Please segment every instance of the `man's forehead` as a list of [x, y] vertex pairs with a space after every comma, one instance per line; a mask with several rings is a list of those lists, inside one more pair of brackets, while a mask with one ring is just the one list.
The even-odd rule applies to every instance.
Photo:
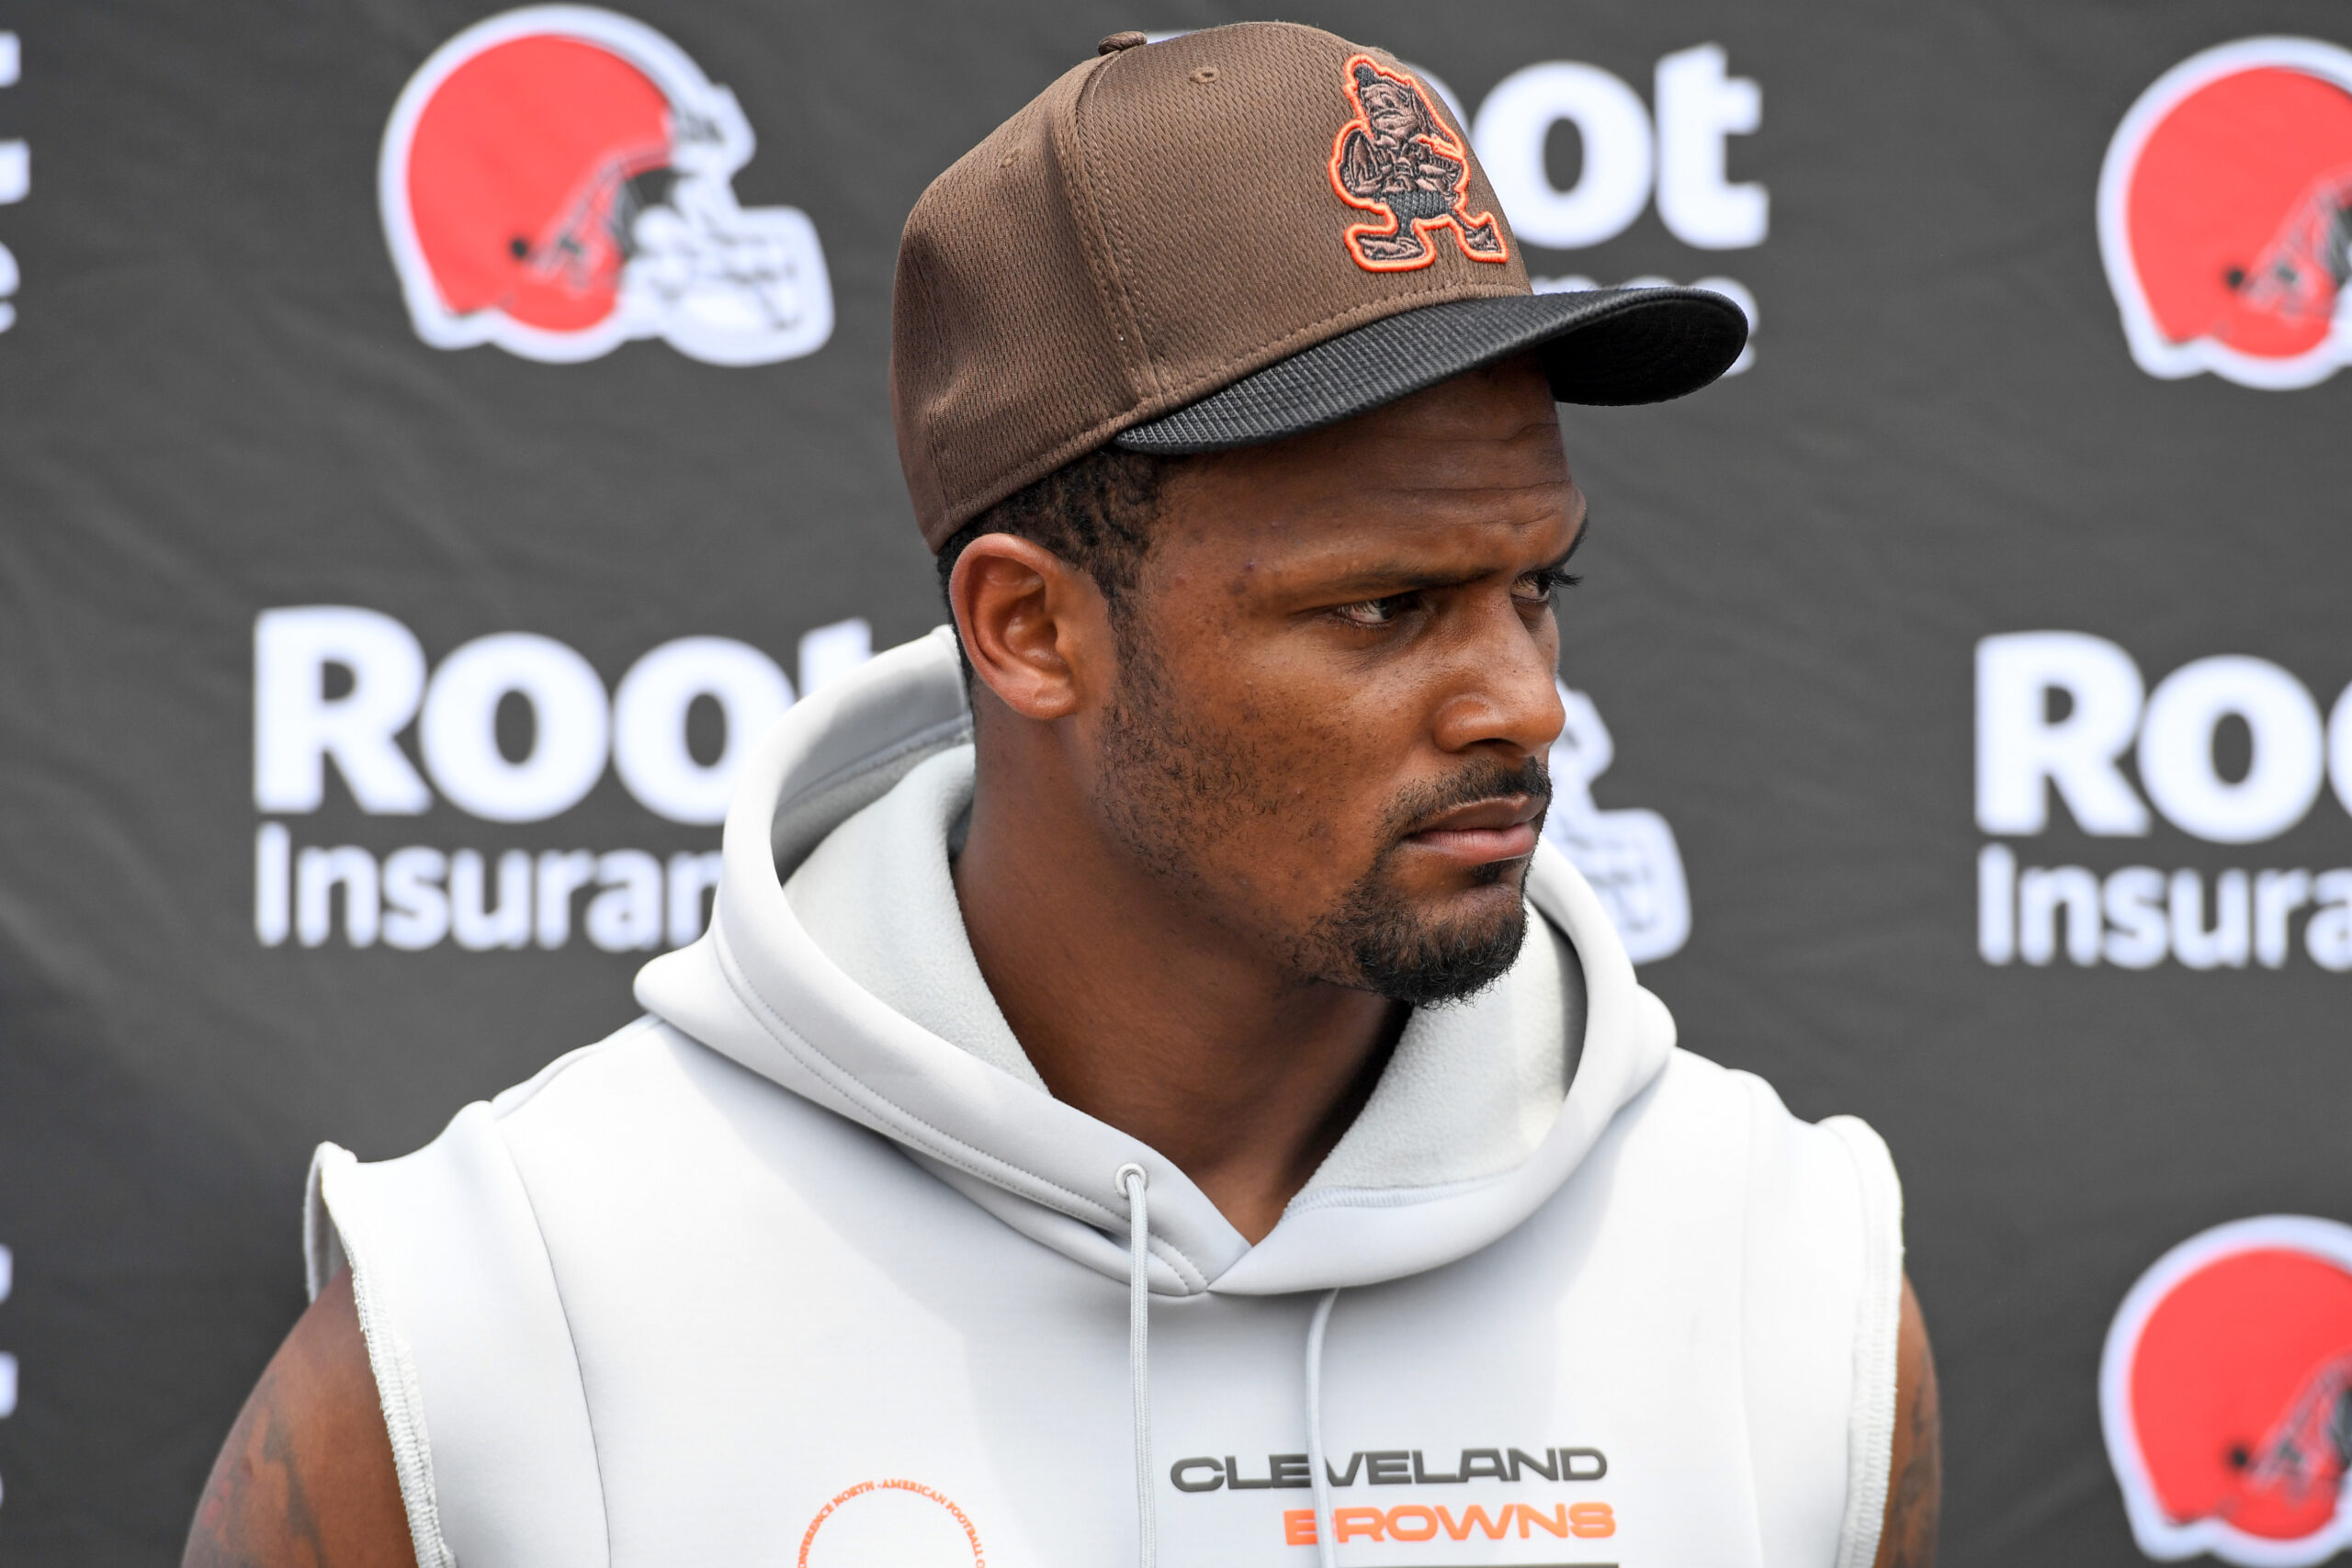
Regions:
[[1391, 498], [1394, 502], [1307, 515], [1278, 535], [1283, 555], [1306, 569], [1329, 569], [1374, 560], [1457, 565], [1484, 561], [1496, 570], [1565, 553], [1583, 528], [1588, 505], [1572, 480], [1517, 491], [1436, 490]]
[[1520, 487], [1430, 486], [1413, 491], [1387, 489], [1317, 498], [1297, 505], [1272, 496], [1244, 510], [1219, 508], [1189, 519], [1190, 547], [1182, 552], [1213, 571], [1230, 571], [1271, 588], [1311, 588], [1332, 582], [1395, 579], [1459, 580], [1528, 570], [1565, 556], [1581, 532], [1588, 508], [1580, 491], [1564, 475], [1547, 483]]
[[1180, 531], [1301, 548], [1375, 535], [1419, 550], [1490, 547], [1522, 531], [1553, 532], [1579, 524], [1584, 507], [1570, 475], [1548, 389], [1539, 375], [1508, 367], [1464, 377], [1331, 428], [1283, 443], [1193, 461], [1168, 490], [1166, 517]]

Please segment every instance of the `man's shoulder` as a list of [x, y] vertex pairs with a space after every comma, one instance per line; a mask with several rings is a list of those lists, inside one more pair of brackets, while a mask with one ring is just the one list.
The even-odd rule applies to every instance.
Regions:
[[560, 1326], [563, 1313], [545, 1289], [551, 1265], [599, 1253], [617, 1205], [661, 1216], [700, 1206], [722, 1213], [753, 1189], [806, 1186], [812, 1172], [843, 1159], [840, 1138], [826, 1130], [848, 1125], [661, 1021], [648, 1017], [557, 1059], [524, 1083], [462, 1108], [430, 1143], [393, 1158], [365, 1162], [332, 1143], [317, 1150], [306, 1197], [306, 1253], [313, 1294], [348, 1260], [360, 1279], [363, 1305], [373, 1292], [394, 1316], [419, 1324], [495, 1315], [525, 1337]]
[[560, 1055], [527, 1080], [463, 1108], [424, 1145], [392, 1158], [364, 1162], [333, 1145], [322, 1145], [312, 1172], [313, 1206], [333, 1208], [338, 1224], [365, 1209], [439, 1224], [455, 1212], [503, 1209], [516, 1224], [538, 1231], [579, 1193], [632, 1182], [680, 1201], [712, 1198], [733, 1182], [745, 1157], [768, 1178], [793, 1184], [822, 1168], [862, 1156], [872, 1135], [655, 1016], [648, 1014], [594, 1043]]
[[[386, 1158], [364, 1160], [332, 1143], [319, 1146], [308, 1183], [314, 1291], [332, 1273], [338, 1232], [366, 1224], [364, 1216], [472, 1212], [478, 1217], [503, 1207], [520, 1219], [532, 1210], [523, 1191], [523, 1168], [550, 1146], [578, 1148], [662, 1142], [664, 1129], [692, 1119], [692, 1108], [728, 1092], [727, 1078], [752, 1077], [660, 1019], [646, 1015], [592, 1043], [563, 1054], [524, 1082], [460, 1108], [433, 1138], [413, 1150]], [[501, 1205], [485, 1198], [492, 1193], [509, 1193], [517, 1201]]]
[[1637, 1114], [1655, 1127], [1654, 1134], [1681, 1140], [1737, 1140], [1746, 1146], [1750, 1172], [1772, 1173], [1793, 1165], [1846, 1176], [1864, 1189], [1874, 1189], [1894, 1180], [1893, 1166], [1884, 1144], [1865, 1121], [1850, 1114], [1835, 1114], [1810, 1122], [1791, 1110], [1769, 1080], [1749, 1070], [1727, 1066], [1677, 1044]]
[[549, 1062], [532, 1077], [496, 1094], [485, 1103], [490, 1119], [500, 1123], [542, 1121], [577, 1113], [590, 1102], [634, 1093], [659, 1093], [692, 1071], [691, 1056], [712, 1055], [705, 1047], [654, 1015], [647, 1013], [600, 1040], [569, 1051]]
[[558, 1055], [530, 1077], [460, 1110], [437, 1138], [415, 1152], [421, 1156], [468, 1127], [480, 1125], [511, 1137], [617, 1118], [641, 1128], [654, 1127], [666, 1113], [718, 1100], [797, 1098], [655, 1015], [646, 1013], [602, 1039]]

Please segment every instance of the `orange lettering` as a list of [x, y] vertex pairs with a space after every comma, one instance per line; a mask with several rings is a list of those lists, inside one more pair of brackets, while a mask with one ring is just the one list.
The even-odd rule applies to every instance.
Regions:
[[1606, 1503], [1589, 1502], [1573, 1505], [1568, 1510], [1570, 1524], [1575, 1535], [1586, 1539], [1604, 1538], [1612, 1535], [1615, 1529], [1611, 1506]]
[[1564, 1538], [1571, 1534], [1566, 1505], [1559, 1505], [1548, 1515], [1537, 1510], [1531, 1506], [1521, 1503], [1514, 1506], [1519, 1524], [1519, 1533], [1521, 1539], [1528, 1539], [1530, 1523], [1540, 1527], [1551, 1535]]
[[1418, 1542], [1433, 1539], [1438, 1528], [1436, 1517], [1429, 1507], [1419, 1506], [1404, 1506], [1391, 1508], [1385, 1517], [1388, 1539], [1394, 1541]]
[[1314, 1545], [1317, 1543], [1317, 1520], [1314, 1511], [1310, 1509], [1283, 1511], [1284, 1540], [1286, 1545]]
[[1334, 1510], [1335, 1541], [1342, 1543], [1362, 1535], [1374, 1541], [1384, 1540], [1385, 1519], [1380, 1509], [1369, 1507], [1350, 1507]]
[[1511, 1517], [1511, 1507], [1506, 1505], [1500, 1511], [1499, 1516], [1490, 1518], [1481, 1506], [1468, 1506], [1458, 1525], [1448, 1509], [1442, 1506], [1437, 1507], [1436, 1512], [1450, 1538], [1456, 1540], [1465, 1540], [1474, 1527], [1483, 1530], [1490, 1540], [1502, 1539], [1509, 1529]]

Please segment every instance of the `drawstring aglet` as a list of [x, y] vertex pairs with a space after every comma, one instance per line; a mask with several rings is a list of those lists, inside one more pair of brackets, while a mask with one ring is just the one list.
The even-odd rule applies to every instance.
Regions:
[[1154, 1478], [1150, 1452], [1148, 1338], [1149, 1301], [1148, 1189], [1148, 1174], [1141, 1165], [1131, 1162], [1121, 1166], [1114, 1175], [1114, 1185], [1127, 1199], [1130, 1210], [1129, 1354], [1136, 1472], [1139, 1568], [1156, 1568], [1157, 1551]]

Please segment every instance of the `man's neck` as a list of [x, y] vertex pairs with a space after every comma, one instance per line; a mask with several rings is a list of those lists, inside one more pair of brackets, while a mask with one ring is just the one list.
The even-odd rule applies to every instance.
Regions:
[[1176, 1163], [1250, 1242], [1261, 1239], [1362, 1110], [1403, 1027], [1408, 1009], [1370, 993], [1288, 976], [1263, 949], [1157, 880], [1080, 813], [1070, 820], [1033, 798], [1010, 801], [982, 786], [976, 794], [969, 834], [953, 869], [957, 896], [978, 966], [1015, 1036], [1054, 1097], [1140, 1139]]

